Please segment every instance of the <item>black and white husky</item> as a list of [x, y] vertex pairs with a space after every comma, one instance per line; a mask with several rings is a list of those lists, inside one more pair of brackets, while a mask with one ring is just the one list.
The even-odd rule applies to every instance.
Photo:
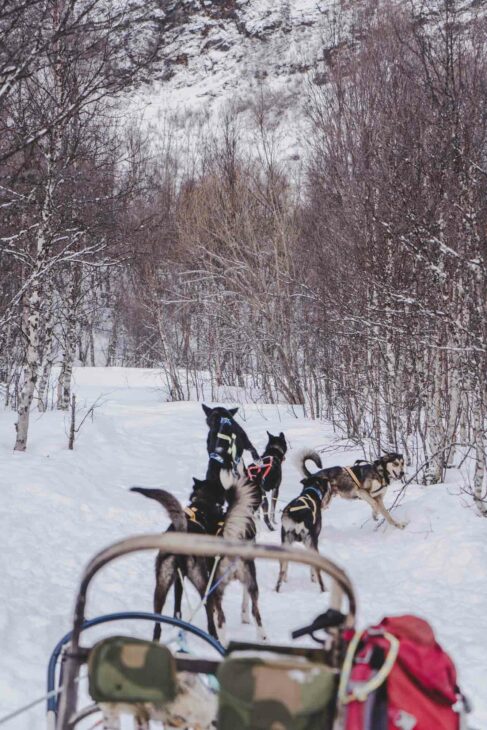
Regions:
[[[369, 504], [372, 510], [374, 519], [378, 519], [380, 514], [390, 524], [396, 528], [403, 529], [406, 523], [395, 520], [385, 506], [383, 500], [391, 480], [400, 479], [404, 476], [404, 459], [402, 454], [397, 452], [388, 452], [371, 462], [357, 460], [351, 467], [336, 466], [323, 468], [320, 456], [316, 452], [309, 450], [302, 453], [300, 459], [300, 467], [305, 477], [327, 480], [330, 487], [329, 500], [336, 495], [346, 499], [361, 499]], [[320, 469], [312, 474], [305, 465], [309, 459]]]
[[[276, 505], [278, 500], [279, 490], [282, 479], [282, 463], [284, 462], [287, 449], [287, 443], [283, 431], [277, 437], [268, 432], [268, 442], [265, 450], [258, 462], [249, 465], [246, 470], [249, 478], [260, 487], [262, 494], [262, 502], [261, 504], [264, 521], [270, 531], [274, 530]], [[271, 495], [269, 508], [268, 493]]]
[[[166, 511], [172, 523], [167, 531], [187, 532], [189, 536], [193, 534], [217, 534], [224, 514], [225, 491], [220, 484], [194, 478], [194, 483], [188, 507], [184, 508], [174, 496], [165, 490], [139, 487], [132, 487], [131, 491], [137, 492], [158, 502]], [[194, 557], [183, 555], [175, 555], [159, 552], [156, 558], [155, 569], [156, 584], [153, 598], [154, 612], [161, 613], [170, 589], [174, 584], [174, 616], [181, 619], [181, 605], [183, 589], [182, 580], [187, 577], [197, 590], [201, 598], [205, 596], [210, 578], [209, 565], [210, 561], [203, 557]], [[207, 603], [206, 608], [209, 634], [217, 638], [212, 612]], [[159, 640], [161, 633], [160, 623], [156, 623], [154, 630], [153, 640]]]
[[[301, 480], [303, 488], [299, 496], [293, 499], [284, 509], [282, 514], [281, 543], [285, 546], [291, 545], [295, 542], [301, 542], [306, 547], [318, 551], [318, 541], [322, 525], [321, 511], [328, 503], [330, 496], [330, 487], [327, 479], [312, 475]], [[282, 583], [287, 581], [287, 572], [288, 566], [286, 561], [281, 561], [278, 579], [276, 586], [276, 591], [280, 591]], [[313, 582], [317, 579], [321, 590], [326, 590], [319, 571], [311, 569], [311, 578]]]

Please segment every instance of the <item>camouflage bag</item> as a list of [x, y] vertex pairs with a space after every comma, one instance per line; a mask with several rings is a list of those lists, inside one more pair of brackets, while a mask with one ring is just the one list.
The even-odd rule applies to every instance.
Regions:
[[336, 689], [336, 674], [324, 665], [312, 663], [294, 656], [264, 657], [249, 657], [233, 655], [223, 661], [218, 671], [220, 686], [218, 726], [219, 730], [328, 730], [332, 727]]
[[163, 645], [135, 638], [119, 636], [102, 640], [95, 645], [90, 652], [88, 663], [90, 695], [95, 702], [122, 703], [152, 703], [156, 705], [163, 705], [175, 698], [177, 691], [175, 661], [169, 649]]

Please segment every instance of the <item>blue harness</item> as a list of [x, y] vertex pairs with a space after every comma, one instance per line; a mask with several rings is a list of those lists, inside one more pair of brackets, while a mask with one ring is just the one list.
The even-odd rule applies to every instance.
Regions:
[[[232, 432], [230, 436], [220, 432], [217, 435], [217, 441], [219, 438], [228, 442], [227, 453], [231, 456], [232, 462], [234, 466], [240, 462], [240, 457], [237, 456], [236, 449], [236, 434]], [[225, 460], [221, 454], [215, 451], [209, 454], [209, 458], [217, 462], [224, 466]], [[223, 426], [232, 426], [232, 419], [225, 417], [220, 417], [220, 428]]]
[[[295, 506], [289, 506], [285, 508], [291, 512], [298, 512], [304, 510], [311, 510], [313, 523], [316, 523], [322, 497], [320, 492], [317, 488], [310, 486], [304, 489], [301, 495], [294, 500]], [[318, 497], [319, 501], [318, 506], [311, 498], [309, 492], [313, 492]]]

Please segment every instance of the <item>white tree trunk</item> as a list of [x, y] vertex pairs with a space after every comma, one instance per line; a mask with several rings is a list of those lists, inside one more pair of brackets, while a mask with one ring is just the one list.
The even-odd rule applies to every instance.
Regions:
[[37, 253], [34, 274], [29, 297], [27, 301], [26, 311], [25, 334], [27, 341], [27, 345], [23, 375], [23, 386], [19, 402], [16, 430], [17, 434], [14, 450], [19, 451], [25, 451], [27, 444], [30, 410], [38, 377], [38, 371], [40, 363], [39, 340], [40, 315], [42, 300], [42, 294], [41, 279], [44, 273], [50, 246], [50, 224], [52, 197], [54, 185], [50, 160], [48, 160], [48, 178], [46, 186], [46, 192], [41, 213], [41, 219], [37, 235]]
[[474, 499], [480, 512], [483, 516], [487, 516], [487, 497], [484, 485], [486, 461], [484, 438], [484, 415], [481, 401], [475, 405], [474, 416], [475, 459], [474, 484]]
[[76, 339], [77, 309], [80, 292], [81, 278], [81, 270], [79, 264], [74, 264], [72, 271], [72, 275], [67, 304], [67, 314], [66, 333], [63, 360], [57, 388], [57, 410], [68, 410], [70, 406], [72, 373], [76, 349]]
[[53, 293], [51, 288], [48, 305], [49, 307], [49, 315], [47, 323], [44, 340], [44, 359], [41, 376], [39, 381], [38, 392], [38, 410], [44, 412], [47, 408], [49, 393], [49, 381], [52, 368], [56, 355], [56, 344], [54, 338], [54, 331], [55, 323], [54, 310]]

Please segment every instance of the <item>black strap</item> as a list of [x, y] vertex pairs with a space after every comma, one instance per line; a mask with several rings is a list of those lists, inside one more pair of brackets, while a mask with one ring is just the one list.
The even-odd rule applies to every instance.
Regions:
[[184, 658], [178, 655], [175, 657], [176, 663], [177, 671], [184, 671], [192, 673], [211, 674], [216, 674], [216, 673], [221, 662], [214, 660], [197, 659], [184, 657]]

